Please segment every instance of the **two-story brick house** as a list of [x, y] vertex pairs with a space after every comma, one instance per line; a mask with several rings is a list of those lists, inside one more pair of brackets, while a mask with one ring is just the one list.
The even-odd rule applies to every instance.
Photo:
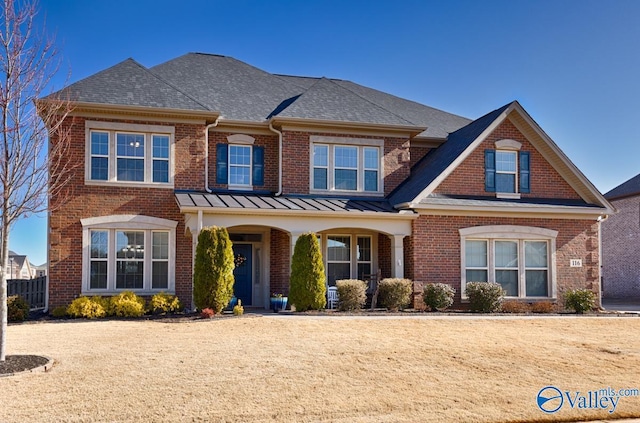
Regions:
[[[69, 86], [64, 92], [76, 102], [72, 120], [68, 121], [73, 138], [69, 159], [80, 164], [72, 178], [74, 198], [50, 212], [49, 307], [66, 304], [79, 295], [109, 295], [129, 288], [145, 296], [160, 291], [173, 292], [191, 304], [193, 255], [200, 228], [215, 225], [227, 227], [242, 263], [236, 270], [235, 294], [247, 305], [265, 307], [271, 292], [287, 292], [291, 252], [298, 236], [310, 230], [319, 234], [329, 285], [342, 278], [357, 278], [380, 270], [383, 277], [407, 277], [419, 282], [445, 282], [456, 288], [459, 303], [467, 281], [498, 281], [512, 297], [527, 300], [558, 299], [566, 288], [583, 287], [599, 291], [598, 219], [613, 208], [516, 101], [473, 121], [344, 80], [273, 75], [229, 57], [205, 54], [188, 54], [148, 69], [130, 59]], [[571, 267], [571, 260], [581, 260], [581, 267]]]

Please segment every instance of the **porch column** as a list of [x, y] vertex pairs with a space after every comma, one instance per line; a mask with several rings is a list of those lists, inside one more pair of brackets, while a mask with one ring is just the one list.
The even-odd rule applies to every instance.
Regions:
[[297, 233], [292, 232], [291, 234], [290, 232], [290, 257], [293, 257], [295, 246], [296, 243], [299, 237], [302, 233], [296, 232]]
[[392, 277], [397, 278], [404, 278], [404, 247], [403, 240], [406, 235], [389, 235], [391, 242], [391, 264]]

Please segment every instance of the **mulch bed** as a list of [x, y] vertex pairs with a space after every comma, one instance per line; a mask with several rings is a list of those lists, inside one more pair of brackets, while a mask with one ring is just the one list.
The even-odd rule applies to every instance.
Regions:
[[7, 355], [5, 361], [0, 361], [0, 376], [13, 374], [34, 369], [38, 367], [46, 365], [49, 361], [49, 359], [45, 357], [34, 355]]

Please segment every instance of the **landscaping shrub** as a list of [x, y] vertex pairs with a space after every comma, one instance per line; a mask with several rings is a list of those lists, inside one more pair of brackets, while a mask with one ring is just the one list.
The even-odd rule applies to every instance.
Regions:
[[72, 301], [72, 303], [67, 307], [66, 314], [75, 318], [85, 318], [92, 319], [105, 317], [107, 314], [107, 306], [108, 300], [103, 300], [100, 296], [95, 296], [91, 298], [84, 296], [80, 296]]
[[18, 322], [23, 321], [28, 318], [29, 312], [30, 307], [28, 303], [23, 297], [16, 295], [7, 297], [7, 316], [9, 322]]
[[501, 306], [501, 311], [504, 313], [527, 313], [531, 311], [531, 308], [529, 304], [521, 301], [514, 300], [510, 301], [504, 301]]
[[398, 278], [386, 278], [381, 281], [378, 287], [380, 300], [381, 304], [389, 310], [394, 311], [404, 308], [410, 304], [411, 297], [413, 290], [413, 285], [411, 280]]
[[67, 307], [63, 306], [58, 306], [52, 310], [51, 315], [56, 318], [63, 318], [67, 316]]
[[423, 288], [423, 301], [427, 307], [429, 307], [431, 311], [444, 310], [451, 306], [454, 301], [455, 289], [448, 284], [438, 283], [428, 283]]
[[149, 311], [154, 314], [158, 314], [173, 313], [179, 312], [183, 310], [183, 306], [177, 296], [164, 293], [165, 292], [160, 292], [160, 293], [153, 295], [149, 303]]
[[531, 306], [531, 310], [533, 313], [546, 314], [552, 313], [556, 312], [556, 305], [553, 303], [549, 301], [540, 301], [538, 302], [534, 302]]
[[366, 302], [366, 290], [367, 286], [364, 281], [352, 279], [336, 280], [336, 286], [338, 294], [338, 308], [342, 311], [346, 311], [357, 310], [363, 308]]
[[202, 318], [211, 318], [214, 316], [215, 312], [210, 308], [206, 308], [201, 310], [200, 314]]
[[294, 252], [291, 262], [291, 268], [289, 298], [289, 303], [294, 306], [297, 311], [316, 310], [324, 309], [326, 305], [326, 300], [325, 271], [320, 250], [319, 242], [315, 233], [306, 233], [300, 235], [295, 245]]
[[194, 302], [197, 308], [201, 310], [208, 308], [212, 309], [215, 313], [220, 313], [229, 303], [233, 295], [233, 287], [235, 282], [233, 271], [235, 266], [232, 245], [227, 230], [223, 228], [214, 226], [207, 228], [203, 228], [198, 237], [198, 243], [196, 249], [194, 276]]
[[238, 316], [243, 315], [244, 311], [244, 309], [242, 305], [242, 302], [239, 298], [238, 301], [236, 305], [234, 306], [232, 311], [234, 315]]
[[465, 292], [469, 300], [471, 311], [477, 312], [488, 313], [496, 312], [500, 311], [505, 292], [500, 284], [492, 282], [470, 282], [467, 283]]
[[569, 290], [564, 293], [564, 300], [565, 308], [570, 310], [574, 310], [576, 313], [581, 314], [592, 309], [595, 304], [595, 294], [591, 290], [585, 289], [577, 289], [573, 290]]
[[145, 300], [131, 291], [124, 291], [117, 295], [112, 297], [109, 302], [108, 314], [120, 317], [139, 317], [145, 314]]

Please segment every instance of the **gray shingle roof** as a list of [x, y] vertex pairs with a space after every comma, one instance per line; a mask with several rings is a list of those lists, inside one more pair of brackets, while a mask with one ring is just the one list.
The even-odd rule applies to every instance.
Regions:
[[148, 69], [131, 59], [126, 60], [112, 67], [72, 84], [62, 91], [76, 101], [105, 104], [180, 109], [220, 113], [223, 118], [253, 122], [263, 122], [274, 116], [297, 118], [408, 126], [429, 127], [421, 135], [426, 137], [445, 138], [450, 133], [469, 123], [467, 119], [407, 100], [345, 80], [310, 77], [275, 75], [230, 57], [210, 54], [189, 53]]
[[221, 116], [228, 119], [254, 121], [263, 122], [281, 102], [302, 93], [304, 89], [297, 85], [288, 83], [277, 77], [262, 70], [230, 57], [208, 54], [190, 53], [151, 68], [154, 73], [177, 86], [183, 91], [196, 98], [211, 110], [221, 112]]
[[75, 101], [106, 104], [191, 110], [204, 111], [206, 107], [193, 98], [166, 82], [132, 59], [128, 59], [109, 68], [73, 84], [61, 91], [61, 96], [66, 96]]
[[383, 108], [357, 95], [326, 78], [320, 78], [298, 97], [287, 107], [277, 113], [278, 117], [289, 117], [335, 121], [357, 122], [383, 124], [412, 126], [413, 122], [408, 121], [390, 111]]
[[448, 140], [436, 149], [432, 149], [412, 168], [410, 177], [398, 186], [389, 196], [391, 203], [395, 205], [413, 201], [416, 197], [464, 152], [479, 135], [497, 119], [499, 115], [511, 105], [511, 103], [489, 113], [458, 130], [449, 135]]
[[618, 198], [631, 196], [635, 195], [640, 194], [640, 174], [639, 174], [619, 185], [603, 195], [607, 200], [612, 200]]

